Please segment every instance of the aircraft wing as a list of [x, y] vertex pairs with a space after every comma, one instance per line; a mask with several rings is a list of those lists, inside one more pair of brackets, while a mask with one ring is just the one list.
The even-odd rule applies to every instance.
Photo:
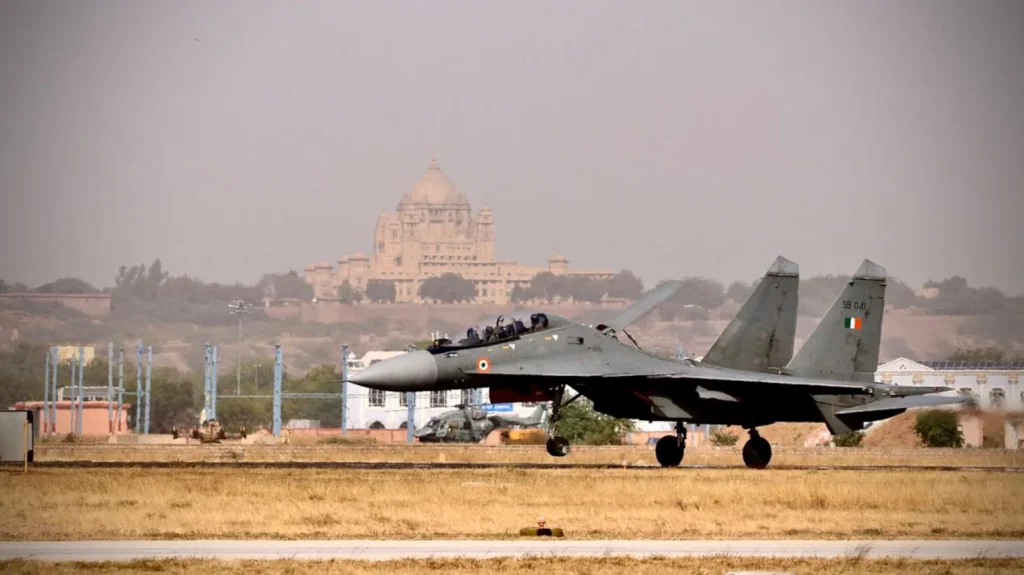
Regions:
[[600, 379], [607, 382], [620, 381], [624, 385], [635, 385], [642, 382], [644, 388], [652, 391], [663, 387], [667, 390], [689, 383], [697, 386], [699, 394], [709, 399], [719, 399], [742, 396], [753, 389], [760, 393], [772, 390], [816, 394], [862, 394], [869, 393], [870, 384], [855, 382], [804, 378], [765, 373], [685, 366], [666, 362], [665, 368], [616, 369], [593, 354], [584, 353], [571, 358], [563, 357], [517, 365], [495, 366], [486, 374], [468, 374], [483, 385], [500, 385], [499, 380], [520, 380], [544, 378], [560, 379], [559, 383], [575, 386], [570, 380], [585, 384], [596, 384]]
[[840, 416], [873, 413], [921, 407], [956, 404], [966, 401], [966, 397], [933, 396], [918, 395], [915, 396], [886, 398], [837, 411], [835, 415]]
[[616, 331], [620, 331], [641, 318], [663, 302], [671, 297], [682, 287], [682, 283], [677, 281], [670, 281], [665, 283], [643, 296], [604, 325]]

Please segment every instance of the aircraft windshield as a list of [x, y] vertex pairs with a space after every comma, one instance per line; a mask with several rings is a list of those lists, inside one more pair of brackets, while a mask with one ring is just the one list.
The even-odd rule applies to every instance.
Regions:
[[519, 314], [502, 315], [497, 318], [493, 324], [469, 327], [453, 341], [448, 339], [435, 340], [432, 347], [467, 347], [477, 345], [483, 345], [516, 337], [524, 334], [536, 332], [548, 329], [552, 326], [552, 322], [548, 315], [543, 313], [534, 313], [522, 318]]

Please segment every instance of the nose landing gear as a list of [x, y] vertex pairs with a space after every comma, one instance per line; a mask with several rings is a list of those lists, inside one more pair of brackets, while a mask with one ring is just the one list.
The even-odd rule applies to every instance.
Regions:
[[744, 445], [742, 451], [742, 455], [744, 463], [748, 468], [758, 469], [762, 469], [766, 468], [772, 457], [772, 449], [770, 443], [759, 435], [756, 429], [752, 428], [749, 431], [750, 438]]

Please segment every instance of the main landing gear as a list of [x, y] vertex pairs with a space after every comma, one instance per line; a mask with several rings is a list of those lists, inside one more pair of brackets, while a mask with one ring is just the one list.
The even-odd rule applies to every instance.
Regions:
[[742, 451], [742, 457], [745, 464], [748, 468], [758, 469], [762, 469], [766, 468], [772, 457], [772, 449], [770, 443], [759, 435], [756, 429], [752, 428], [749, 431], [750, 438], [744, 445]]
[[548, 421], [548, 432], [549, 436], [546, 443], [547, 452], [552, 456], [557, 457], [564, 457], [569, 453], [570, 447], [569, 441], [563, 437], [558, 436], [556, 432], [557, 424], [560, 417], [560, 410], [577, 399], [581, 395], [577, 394], [563, 404], [562, 401], [565, 394], [565, 385], [560, 385], [554, 391], [554, 395], [552, 403], [552, 411]]
[[655, 451], [656, 459], [662, 467], [676, 467], [680, 465], [684, 456], [686, 440], [686, 430], [685, 425], [681, 422], [676, 422], [676, 436], [665, 436], [659, 439], [655, 447]]

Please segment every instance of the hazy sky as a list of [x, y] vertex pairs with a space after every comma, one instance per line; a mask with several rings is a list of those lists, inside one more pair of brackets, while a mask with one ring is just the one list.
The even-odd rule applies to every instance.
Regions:
[[631, 268], [650, 285], [663, 278], [698, 274], [725, 280], [758, 278], [779, 253], [800, 263], [802, 274], [851, 273], [866, 256], [912, 284], [959, 274], [978, 284], [1024, 294], [1024, 3], [1017, 1], [673, 2], [54, 2], [0, 1], [0, 278], [34, 285], [67, 275], [110, 286], [119, 265], [163, 260], [166, 270], [211, 280], [254, 282], [262, 272], [290, 270], [357, 251], [371, 252], [377, 213], [392, 210], [437, 154], [442, 168], [477, 208], [486, 203], [495, 212], [498, 257], [536, 265], [561, 252], [573, 267]]

